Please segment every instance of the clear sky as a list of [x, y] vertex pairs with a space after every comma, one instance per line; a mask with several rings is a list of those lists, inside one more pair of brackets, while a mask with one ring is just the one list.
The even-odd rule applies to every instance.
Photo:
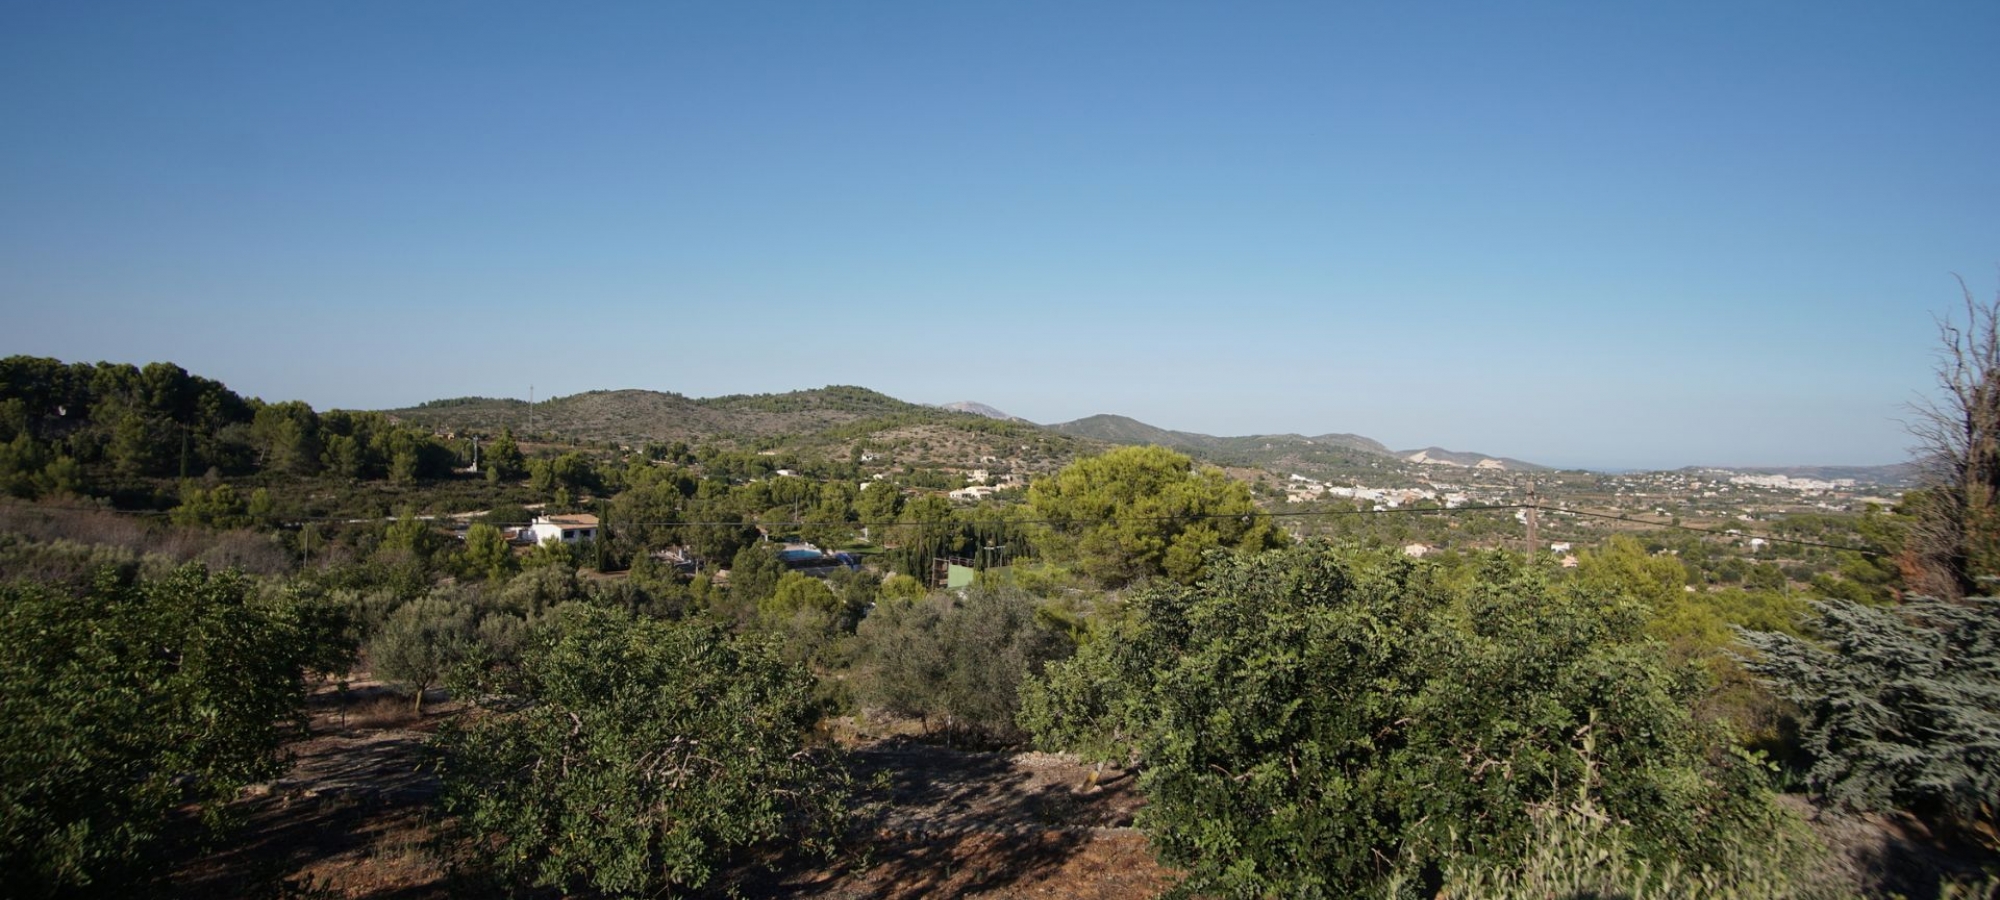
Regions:
[[1961, 303], [1954, 272], [1987, 299], [2000, 281], [2000, 2], [789, 3], [0, 2], [0, 351], [87, 361], [173, 361], [252, 396], [378, 409], [466, 394], [525, 397], [634, 386], [704, 396], [857, 383], [917, 403], [974, 399], [1045, 424], [1106, 411], [1209, 434], [1356, 432], [1400, 448], [1435, 444], [1564, 465], [1878, 464], [1906, 457], [1905, 404], [1927, 394], [1936, 317]]

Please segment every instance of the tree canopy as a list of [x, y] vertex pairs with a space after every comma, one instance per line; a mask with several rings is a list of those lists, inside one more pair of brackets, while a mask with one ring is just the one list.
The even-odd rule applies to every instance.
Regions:
[[707, 883], [731, 851], [786, 836], [812, 843], [825, 839], [844, 801], [842, 782], [823, 757], [806, 751], [805, 738], [818, 716], [810, 673], [782, 662], [774, 645], [731, 636], [713, 626], [639, 619], [585, 604], [570, 604], [529, 638], [516, 683], [503, 687], [506, 703], [488, 715], [455, 720], [439, 734], [447, 806], [474, 834], [501, 838], [497, 863], [505, 873], [535, 884], [570, 888], [587, 884], [607, 893], [650, 896]]
[[107, 573], [81, 595], [38, 584], [0, 584], [0, 867], [21, 894], [62, 893], [121, 880], [166, 826], [170, 814], [191, 798], [213, 813], [243, 786], [281, 771], [280, 742], [303, 725], [305, 670], [333, 663], [326, 654], [342, 650], [327, 608], [285, 598], [259, 599], [244, 576], [191, 565], [155, 580], [123, 581]]
[[1491, 556], [1471, 587], [1451, 585], [1427, 562], [1310, 548], [1220, 559], [1195, 586], [1160, 584], [1133, 596], [1130, 617], [1027, 685], [1021, 721], [1046, 746], [1115, 759], [1135, 754], [1145, 765], [1139, 784], [1149, 800], [1139, 819], [1164, 862], [1186, 870], [1190, 891], [1226, 896], [1355, 896], [1460, 855], [1506, 860], [1524, 852], [1533, 834], [1531, 811], [1588, 787], [1608, 814], [1630, 824], [1633, 843], [1645, 857], [1725, 866], [1733, 838], [1766, 834], [1776, 817], [1757, 766], [1689, 712], [1700, 673], [1669, 662], [1660, 646], [1644, 638], [1644, 614], [1624, 599], [1557, 584], [1506, 556]]
[[1028, 500], [1037, 517], [1064, 540], [1042, 542], [1060, 553], [1065, 548], [1081, 571], [1111, 588], [1158, 575], [1189, 584], [1203, 572], [1205, 553], [1215, 549], [1261, 550], [1283, 545], [1284, 537], [1255, 506], [1250, 490], [1215, 468], [1194, 468], [1191, 458], [1158, 446], [1121, 448], [1073, 463], [1052, 477], [1032, 483]]

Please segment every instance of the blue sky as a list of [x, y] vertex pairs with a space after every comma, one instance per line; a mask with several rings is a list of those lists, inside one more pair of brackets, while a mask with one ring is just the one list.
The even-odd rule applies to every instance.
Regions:
[[701, 396], [858, 383], [918, 403], [975, 399], [1042, 423], [1113, 411], [1169, 428], [1220, 434], [1357, 432], [1401, 448], [1435, 444], [1567, 465], [1886, 463], [1906, 456], [1905, 404], [1926, 395], [1937, 316], [1961, 302], [1955, 272], [1983, 299], [2000, 289], [2000, 4], [1991, 3], [898, 3], [13, 3], [0, 15], [0, 351], [74, 360], [173, 361], [254, 396], [380, 409], [462, 394], [526, 397], [635, 386]]

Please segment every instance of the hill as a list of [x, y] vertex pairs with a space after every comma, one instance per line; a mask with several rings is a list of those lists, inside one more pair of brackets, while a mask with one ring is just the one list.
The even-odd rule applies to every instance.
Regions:
[[1123, 416], [1107, 414], [1101, 414], [1069, 422], [1047, 426], [1050, 430], [1119, 445], [1155, 445], [1186, 450], [1209, 449], [1218, 439], [1205, 435], [1166, 430]]
[[1398, 451], [1394, 454], [1414, 463], [1426, 465], [1439, 465], [1466, 468], [1493, 469], [1508, 471], [1551, 471], [1548, 467], [1505, 457], [1498, 457], [1475, 452], [1452, 451], [1437, 447], [1429, 447], [1418, 450]]
[[959, 401], [940, 405], [939, 408], [952, 411], [971, 413], [995, 419], [1015, 421], [1027, 421], [982, 403], [971, 401]]
[[1043, 427], [968, 400], [945, 406], [916, 405], [863, 387], [831, 386], [785, 393], [692, 398], [675, 393], [640, 390], [594, 391], [550, 399], [532, 406], [514, 399], [456, 398], [388, 412], [397, 419], [441, 430], [492, 434], [509, 427], [518, 433], [580, 442], [637, 446], [649, 443], [717, 444], [745, 449], [844, 450], [858, 446], [897, 450], [897, 461], [957, 464], [989, 456], [1002, 460], [1034, 458], [1033, 470], [1060, 463], [1100, 445], [1160, 445], [1220, 465], [1329, 474], [1410, 462], [1514, 471], [1539, 471], [1546, 467], [1507, 458], [1433, 448], [1399, 453], [1370, 438], [1349, 433], [1219, 436], [1164, 429], [1125, 416], [1105, 414]]
[[1379, 468], [1384, 456], [1415, 464], [1506, 471], [1550, 471], [1548, 467], [1510, 458], [1431, 447], [1413, 451], [1393, 451], [1379, 442], [1356, 434], [1334, 433], [1311, 436], [1288, 434], [1221, 437], [1163, 429], [1123, 416], [1099, 415], [1050, 426], [1055, 431], [1114, 444], [1159, 444], [1214, 462], [1279, 470], [1288, 469], [1325, 472], [1362, 467]]
[[592, 391], [534, 403], [474, 397], [435, 401], [386, 413], [399, 420], [443, 431], [495, 434], [505, 428], [525, 436], [583, 443], [641, 446], [648, 443], [710, 444], [742, 450], [793, 450], [832, 454], [875, 450], [894, 462], [972, 466], [989, 457], [1032, 472], [1061, 465], [1078, 455], [1085, 443], [1026, 422], [911, 403], [857, 386], [833, 386], [785, 393], [692, 398], [675, 393], [640, 390]]

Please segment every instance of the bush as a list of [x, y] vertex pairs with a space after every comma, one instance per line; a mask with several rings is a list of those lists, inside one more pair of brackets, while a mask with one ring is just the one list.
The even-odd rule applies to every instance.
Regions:
[[303, 670], [328, 659], [314, 644], [334, 630], [316, 624], [314, 612], [254, 597], [245, 578], [233, 573], [214, 575], [193, 564], [163, 578], [132, 583], [107, 578], [78, 595], [39, 585], [0, 585], [0, 869], [18, 895], [73, 893], [82, 886], [108, 887], [135, 873], [145, 850], [161, 834], [173, 812], [192, 799], [202, 805], [212, 821], [241, 786], [281, 772], [280, 742], [303, 726]]
[[1837, 599], [1816, 603], [1819, 644], [1781, 633], [1744, 632], [1744, 638], [1759, 654], [1746, 664], [1801, 709], [1801, 741], [1813, 761], [1807, 774], [1810, 784], [1844, 806], [1873, 810], [1902, 808], [1986, 833], [1988, 843], [2000, 844], [1995, 798], [2000, 796], [2000, 600], [1974, 597], [1955, 603], [1918, 597], [1897, 609], [1876, 609]]
[[1473, 587], [1443, 584], [1436, 566], [1397, 557], [1353, 557], [1313, 548], [1247, 558], [1213, 557], [1209, 576], [1193, 588], [1162, 586], [1134, 595], [1131, 619], [1031, 686], [1021, 720], [1046, 745], [1104, 757], [1136, 752], [1145, 766], [1139, 784], [1149, 801], [1139, 820], [1164, 862], [1187, 870], [1189, 891], [1240, 896], [1345, 896], [1381, 890], [1393, 878], [1431, 877], [1449, 859], [1519, 859], [1534, 838], [1531, 810], [1588, 785], [1609, 815], [1625, 823], [1639, 858], [1697, 866], [1733, 860], [1728, 848], [1759, 839], [1778, 819], [1758, 766], [1692, 717], [1687, 708], [1701, 684], [1697, 670], [1668, 664], [1662, 647], [1643, 638], [1644, 614], [1616, 597], [1557, 588], [1505, 557], [1492, 557]]
[[477, 634], [476, 611], [463, 599], [442, 594], [408, 601], [396, 608], [366, 647], [373, 673], [384, 680], [403, 684], [412, 695], [412, 714], [420, 716], [426, 692], [443, 681], [454, 667], [472, 658]]
[[1775, 847], [1739, 844], [1725, 848], [1723, 864], [1691, 868], [1674, 859], [1661, 864], [1646, 858], [1633, 843], [1629, 826], [1606, 815], [1587, 789], [1572, 804], [1539, 807], [1531, 812], [1532, 832], [1525, 857], [1502, 864], [1462, 857], [1447, 864], [1437, 900], [1547, 900], [1551, 898], [1622, 898], [1626, 900], [1860, 900], [1860, 896], [1831, 870], [1811, 868], [1812, 854], [1823, 853], [1800, 824], [1778, 832]]
[[1033, 598], [1014, 590], [981, 586], [968, 591], [963, 598], [940, 593], [918, 601], [883, 602], [859, 627], [860, 648], [870, 672], [865, 681], [864, 699], [897, 714], [942, 721], [949, 732], [970, 732], [993, 740], [1014, 741], [1023, 735], [1016, 723], [1021, 682], [1039, 674], [1050, 661], [1066, 657], [1073, 651], [1067, 636], [1037, 616]]
[[732, 638], [720, 629], [689, 623], [634, 619], [615, 611], [576, 603], [561, 608], [529, 637], [517, 680], [493, 712], [447, 723], [436, 740], [445, 787], [444, 808], [476, 836], [494, 841], [496, 865], [511, 878], [570, 891], [586, 884], [607, 893], [654, 895], [707, 883], [732, 851], [784, 837], [822, 847], [844, 805], [845, 785], [828, 759], [805, 748], [805, 736], [817, 719], [810, 674], [781, 662], [772, 646]]

